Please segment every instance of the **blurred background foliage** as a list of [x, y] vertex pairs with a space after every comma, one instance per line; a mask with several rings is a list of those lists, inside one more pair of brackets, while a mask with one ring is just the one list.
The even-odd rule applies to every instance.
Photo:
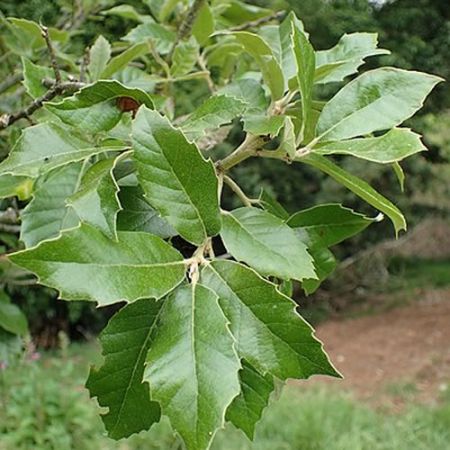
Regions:
[[[367, 0], [256, 0], [250, 3], [266, 8], [292, 10], [302, 19], [316, 49], [332, 48], [344, 33], [359, 31], [378, 32], [380, 47], [390, 49], [392, 54], [371, 58], [360, 70], [364, 71], [382, 64], [428, 72], [450, 79], [450, 2], [435, 0], [403, 0], [374, 2]], [[412, 229], [425, 219], [435, 218], [447, 230], [450, 207], [450, 90], [447, 83], [441, 83], [427, 101], [425, 107], [409, 124], [422, 134], [429, 151], [408, 159], [403, 166], [407, 178], [403, 194], [392, 168], [350, 158], [339, 158], [340, 164], [351, 172], [360, 174], [378, 190], [394, 201], [404, 212]], [[66, 61], [81, 61], [85, 48], [91, 45], [100, 33], [113, 43], [137, 24], [131, 15], [103, 14], [104, 10], [122, 4], [133, 6], [140, 14], [147, 14], [150, 1], [76, 0], [32, 0], [28, 1], [2, 0], [0, 7], [2, 18], [0, 33], [0, 76], [1, 112], [10, 112], [28, 101], [19, 83], [20, 57], [9, 52], [5, 37], [5, 17], [13, 16], [32, 20], [62, 29], [71, 29], [73, 34]], [[359, 211], [375, 215], [374, 211], [332, 180], [304, 165], [287, 166], [283, 163], [254, 159], [234, 169], [234, 177], [249, 194], [257, 197], [263, 189], [276, 198], [291, 212], [324, 202], [341, 202]], [[19, 280], [8, 293], [29, 318], [31, 332], [39, 346], [55, 347], [61, 329], [72, 338], [88, 337], [97, 333], [104, 325], [111, 313], [108, 309], [96, 310], [92, 305], [80, 302], [65, 303], [57, 300], [55, 291], [31, 285], [25, 274], [12, 274]], [[297, 300], [304, 308], [334, 295], [380, 289], [387, 275], [403, 274], [407, 284], [409, 263], [397, 258], [390, 268], [392, 252], [384, 252], [382, 241], [394, 234], [387, 220], [342, 245], [337, 250], [337, 256], [344, 259], [353, 255], [344, 265], [348, 271], [346, 279], [341, 270], [312, 298], [306, 299], [297, 291]], [[191, 81], [183, 84], [177, 100], [180, 114], [198, 104], [208, 90], [203, 81]], [[0, 157], [5, 157], [19, 132], [19, 127], [13, 127], [0, 135]], [[18, 247], [17, 234], [2, 226], [0, 237], [5, 252]], [[236, 125], [220, 151], [226, 151], [241, 140], [240, 126]], [[317, 98], [328, 98], [339, 89], [338, 85], [318, 88]], [[13, 269], [3, 260], [0, 265], [0, 282], [4, 284]], [[445, 253], [438, 258], [444, 262], [443, 274], [448, 266], [449, 255]], [[41, 64], [49, 64], [44, 50], [41, 56]], [[350, 264], [360, 260], [356, 254], [366, 258], [364, 264]], [[228, 206], [236, 206], [235, 199], [230, 196]], [[6, 210], [9, 202], [3, 201], [0, 209]], [[352, 267], [364, 267], [363, 271], [355, 272]], [[426, 232], [423, 239], [432, 239]]]

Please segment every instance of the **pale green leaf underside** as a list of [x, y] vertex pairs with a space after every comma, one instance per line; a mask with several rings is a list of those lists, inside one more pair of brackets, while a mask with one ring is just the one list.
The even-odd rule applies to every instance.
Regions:
[[112, 239], [117, 239], [116, 226], [116, 221], [117, 215], [121, 207], [117, 196], [119, 188], [114, 178], [113, 171], [117, 161], [121, 156], [117, 158], [111, 158], [99, 161], [87, 170], [82, 179], [79, 188], [67, 201], [68, 205], [74, 209], [80, 220], [91, 225], [99, 230]]
[[67, 198], [75, 192], [78, 188], [82, 172], [82, 162], [68, 164], [68, 165], [57, 168], [41, 177], [37, 181], [34, 189], [33, 198], [23, 211], [21, 216], [22, 222], [20, 238], [24, 243], [27, 248], [35, 246], [40, 242], [58, 236], [62, 230], [76, 226], [79, 221], [77, 216], [73, 210], [66, 204]]
[[28, 59], [24, 57], [22, 58], [23, 74], [23, 84], [28, 94], [33, 98], [37, 98], [45, 94], [48, 89], [42, 84], [42, 80], [46, 78], [51, 78], [54, 74], [52, 69], [48, 67], [40, 66], [35, 64]]
[[136, 163], [140, 183], [150, 204], [188, 241], [199, 245], [209, 236], [214, 236], [220, 231], [221, 223], [218, 201], [218, 181], [212, 162], [204, 159], [195, 145], [188, 142], [181, 131], [173, 127], [167, 119], [156, 112], [142, 107], [133, 124], [133, 141], [134, 153], [133, 157]]
[[229, 252], [235, 259], [245, 262], [264, 275], [271, 275], [286, 279], [295, 279], [300, 281], [305, 278], [315, 278], [315, 274], [312, 259], [308, 252], [306, 247], [297, 237], [294, 231], [279, 218], [261, 209], [245, 207], [223, 214], [223, 227], [221, 234], [225, 246]]
[[272, 116], [267, 116], [262, 114], [260, 115], [248, 115], [243, 118], [244, 123], [243, 127], [245, 131], [254, 135], [268, 135], [274, 137], [278, 135], [283, 126], [285, 122], [285, 117], [280, 115]]
[[375, 33], [353, 33], [343, 35], [337, 44], [330, 49], [316, 52], [316, 65], [315, 82], [320, 83], [327, 83], [343, 81], [345, 77], [357, 72], [359, 67], [364, 63], [364, 59], [371, 56], [381, 55], [391, 53], [387, 50], [377, 48], [378, 42], [378, 35]]
[[298, 161], [308, 164], [322, 171], [330, 176], [336, 181], [344, 186], [375, 208], [384, 213], [390, 218], [395, 228], [396, 234], [402, 230], [406, 230], [406, 221], [400, 210], [386, 198], [380, 194], [367, 183], [361, 179], [351, 174], [338, 166], [334, 163], [323, 156], [316, 154], [309, 154], [298, 159]]
[[179, 287], [164, 303], [156, 335], [148, 353], [144, 379], [149, 382], [152, 399], [156, 400], [160, 403], [163, 414], [168, 416], [174, 429], [182, 436], [188, 450], [204, 450], [208, 448], [217, 430], [224, 425], [225, 412], [232, 400], [239, 392], [238, 372], [240, 368], [240, 363], [235, 351], [233, 339], [229, 331], [226, 319], [219, 306], [217, 296], [210, 290], [200, 285], [194, 286]]
[[142, 382], [145, 359], [152, 340], [152, 335], [156, 327], [163, 303], [148, 299], [142, 299], [126, 306], [114, 315], [100, 335], [100, 339], [104, 361], [101, 367], [96, 370], [92, 367], [86, 385], [91, 397], [96, 397], [100, 406], [109, 408], [108, 412], [101, 416], [109, 436], [114, 439], [120, 439], [150, 428], [152, 424], [160, 420], [160, 408], [158, 403], [150, 400], [150, 394], [148, 384]]
[[442, 80], [438, 77], [423, 73], [386, 67], [366, 72], [343, 87], [324, 107], [318, 121], [317, 128], [318, 139], [322, 141], [346, 139], [392, 128], [399, 125], [414, 114], [423, 105], [423, 101], [437, 83]]
[[36, 274], [41, 284], [60, 290], [60, 297], [69, 300], [85, 300], [96, 301], [100, 306], [123, 301], [131, 302], [143, 298], [159, 298], [164, 296], [180, 283], [186, 274], [182, 257], [175, 249], [161, 239], [148, 233], [130, 232], [118, 232], [118, 242], [110, 240], [99, 231], [84, 223], [79, 227], [63, 232], [58, 239], [43, 242], [36, 247], [10, 255], [10, 261]]
[[350, 140], [336, 141], [320, 144], [314, 148], [313, 152], [323, 155], [341, 154], [353, 156], [370, 161], [385, 164], [400, 161], [405, 158], [419, 152], [426, 150], [418, 134], [414, 133], [408, 129], [394, 128], [383, 135], [378, 137], [359, 138]]
[[95, 147], [92, 143], [74, 135], [69, 133], [67, 129], [61, 127], [53, 123], [45, 123], [38, 125], [26, 128], [12, 149], [8, 157], [0, 165], [0, 173], [9, 173], [15, 175], [34, 177], [60, 166], [85, 159], [93, 155], [109, 151], [119, 151], [123, 148], [119, 146]]
[[269, 373], [283, 380], [290, 378], [307, 378], [314, 374], [338, 375], [330, 363], [322, 348], [322, 344], [314, 338], [312, 328], [295, 311], [295, 303], [276, 289], [275, 285], [262, 278], [253, 270], [239, 263], [228, 261], [214, 261], [206, 266], [201, 273], [201, 283], [213, 290], [219, 297], [219, 303], [230, 323], [230, 329], [235, 339], [239, 356], [245, 359], [259, 371], [264, 374]]
[[68, 97], [57, 103], [46, 103], [47, 108], [64, 122], [70, 125], [78, 128], [86, 132], [95, 133], [113, 128], [119, 121], [123, 113], [114, 100], [120, 97], [127, 97], [133, 99], [139, 104], [143, 104], [150, 108], [153, 108], [153, 102], [149, 95], [140, 89], [127, 87], [115, 80], [101, 80], [83, 88], [72, 97]]
[[254, 367], [244, 360], [242, 363], [242, 368], [239, 373], [239, 377], [241, 388], [241, 392], [233, 401], [226, 413], [226, 419], [239, 429], [243, 430], [250, 440], [253, 440], [255, 427], [257, 423], [261, 418], [263, 411], [268, 405], [270, 395], [274, 389], [273, 377], [268, 374], [264, 375], [260, 374]]
[[218, 94], [223, 94], [230, 97], [234, 97], [246, 103], [245, 114], [263, 113], [268, 108], [268, 104], [263, 87], [258, 81], [250, 78], [242, 78], [244, 79], [239, 79], [219, 89]]
[[123, 39], [124, 40], [139, 45], [139, 43], [145, 43], [149, 40], [153, 42], [158, 53], [163, 54], [167, 54], [171, 49], [176, 39], [176, 33], [159, 24], [149, 22], [137, 26], [128, 33]]
[[109, 78], [117, 72], [128, 65], [132, 61], [137, 58], [149, 52], [149, 48], [147, 42], [142, 42], [131, 46], [126, 50], [120, 54], [114, 57], [110, 60], [101, 74], [101, 78]]

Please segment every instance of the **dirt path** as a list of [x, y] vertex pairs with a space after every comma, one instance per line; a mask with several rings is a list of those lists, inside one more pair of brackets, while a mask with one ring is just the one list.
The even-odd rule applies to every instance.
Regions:
[[[335, 365], [346, 378], [342, 380], [332, 380], [326, 382], [354, 390], [360, 397], [368, 399], [380, 399], [386, 394], [395, 400], [396, 392], [400, 396], [409, 386], [416, 399], [428, 403], [434, 402], [446, 389], [450, 389], [450, 289], [420, 294], [424, 297], [416, 304], [392, 310], [379, 315], [350, 319], [329, 321], [318, 327], [316, 334], [325, 344], [326, 349]], [[399, 404], [403, 399], [398, 399]]]

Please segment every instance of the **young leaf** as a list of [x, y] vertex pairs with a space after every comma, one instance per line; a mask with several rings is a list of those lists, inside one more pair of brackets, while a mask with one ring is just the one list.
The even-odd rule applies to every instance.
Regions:
[[66, 164], [82, 160], [99, 153], [110, 151], [118, 151], [122, 150], [122, 146], [96, 147], [90, 142], [68, 132], [68, 130], [52, 123], [44, 123], [38, 125], [26, 128], [13, 147], [9, 155], [0, 165], [0, 174], [11, 174], [19, 176], [25, 176], [33, 178], [39, 175]]
[[101, 35], [99, 35], [93, 46], [91, 48], [89, 52], [89, 59], [88, 70], [92, 81], [98, 80], [101, 76], [106, 67], [111, 55], [111, 47], [108, 41]]
[[124, 40], [141, 46], [143, 42], [146, 46], [149, 39], [154, 43], [156, 51], [162, 55], [169, 53], [176, 40], [176, 34], [167, 28], [157, 23], [144, 23], [131, 30], [123, 39]]
[[190, 115], [181, 125], [182, 130], [187, 134], [196, 137], [200, 137], [206, 134], [206, 130], [214, 129], [230, 122], [235, 118], [243, 114], [246, 109], [246, 104], [240, 99], [226, 95], [217, 95], [209, 98]]
[[152, 398], [160, 403], [163, 414], [169, 417], [173, 427], [183, 439], [188, 450], [207, 450], [217, 430], [224, 425], [225, 412], [232, 400], [239, 392], [238, 372], [240, 368], [240, 363], [234, 348], [234, 342], [227, 325], [227, 320], [220, 309], [217, 296], [210, 290], [200, 285], [181, 286], [165, 301], [155, 337], [148, 353], [144, 379], [149, 382]]
[[284, 128], [282, 140], [280, 147], [280, 149], [286, 153], [292, 160], [295, 156], [297, 148], [295, 131], [295, 127], [293, 121], [290, 117], [286, 116], [284, 122]]
[[235, 338], [239, 357], [244, 358], [262, 374], [269, 373], [283, 380], [290, 378], [307, 378], [314, 374], [338, 375], [322, 348], [322, 344], [314, 338], [312, 328], [295, 311], [295, 303], [278, 291], [275, 285], [265, 280], [250, 268], [234, 261], [216, 261], [210, 263], [201, 271], [201, 282], [215, 292], [219, 297], [219, 303], [225, 315], [230, 322], [230, 329]]
[[32, 62], [23, 56], [22, 60], [23, 72], [23, 84], [27, 92], [31, 97], [35, 99], [43, 95], [47, 92], [48, 88], [43, 85], [42, 82], [45, 78], [50, 78], [54, 76], [53, 70], [50, 68], [37, 65]]
[[0, 198], [6, 198], [10, 197], [17, 196], [19, 200], [27, 200], [31, 195], [33, 187], [33, 182], [30, 178], [19, 176], [15, 176], [8, 174], [0, 175]]
[[23, 313], [18, 306], [12, 303], [9, 297], [3, 290], [0, 294], [0, 329], [6, 330], [8, 332], [16, 335], [23, 336], [28, 333], [28, 323], [26, 317]]
[[184, 261], [179, 253], [162, 239], [147, 233], [129, 232], [118, 232], [118, 242], [110, 240], [99, 231], [85, 223], [79, 227], [63, 232], [58, 239], [42, 242], [39, 246], [12, 254], [8, 257], [12, 262], [36, 274], [41, 284], [60, 290], [60, 297], [69, 300], [85, 300], [96, 301], [100, 306], [123, 301], [131, 302], [143, 298], [161, 298], [178, 285], [183, 279], [185, 275]]
[[138, 22], [154, 22], [153, 18], [149, 15], [144, 15], [139, 13], [133, 6], [126, 4], [122, 4], [111, 8], [107, 10], [104, 10], [100, 12], [103, 16], [104, 15], [110, 16], [109, 15], [121, 17], [126, 19], [131, 20]]
[[116, 80], [101, 80], [83, 88], [72, 97], [68, 97], [57, 103], [46, 103], [47, 108], [64, 122], [70, 125], [78, 128], [86, 132], [94, 134], [100, 131], [107, 131], [114, 127], [119, 121], [123, 112], [114, 100], [120, 97], [132, 98], [138, 105], [142, 104], [153, 109], [153, 102], [150, 96], [140, 89], [126, 87]]
[[135, 59], [146, 54], [149, 50], [147, 42], [141, 42], [133, 45], [119, 55], [112, 58], [110, 60], [101, 74], [100, 78], [104, 79], [109, 78], [117, 72], [123, 68], [129, 63]]
[[245, 116], [243, 120], [244, 124], [243, 129], [247, 132], [252, 134], [261, 136], [266, 135], [273, 137], [277, 136], [285, 123], [285, 117], [280, 115], [272, 116], [260, 115], [249, 115]]
[[119, 188], [114, 178], [113, 171], [118, 160], [121, 156], [117, 158], [112, 158], [101, 160], [88, 169], [82, 179], [78, 190], [68, 198], [67, 203], [76, 213], [82, 222], [88, 223], [102, 232], [107, 236], [113, 239], [117, 239], [116, 221], [117, 215], [121, 207], [117, 195]]
[[361, 232], [371, 224], [381, 219], [379, 218], [370, 218], [362, 214], [356, 212], [339, 204], [322, 204], [296, 213], [287, 220], [287, 224], [293, 228], [301, 228], [318, 235], [325, 246], [329, 247], [337, 244]]
[[101, 416], [109, 436], [114, 439], [120, 439], [150, 428], [156, 422], [160, 420], [160, 408], [157, 402], [151, 401], [148, 383], [142, 383], [145, 361], [162, 308], [163, 302], [147, 299], [143, 299], [127, 305], [114, 315], [100, 335], [100, 339], [104, 361], [103, 365], [98, 369], [91, 368], [86, 387], [90, 392], [91, 397], [97, 397], [100, 406], [109, 408], [109, 411]]
[[234, 32], [232, 34], [250, 55], [254, 58], [260, 69], [264, 80], [271, 92], [272, 100], [274, 101], [280, 99], [284, 93], [284, 84], [285, 82], [283, 72], [268, 43], [258, 35], [244, 31]]
[[207, 237], [216, 235], [220, 231], [221, 221], [218, 202], [218, 181], [212, 162], [204, 159], [195, 145], [188, 142], [182, 132], [174, 128], [167, 119], [156, 112], [145, 108], [141, 108], [133, 124], [133, 136], [134, 158], [138, 172], [138, 178], [148, 200], [179, 233], [183, 238], [195, 244], [201, 245]]
[[396, 162], [414, 154], [426, 150], [418, 134], [414, 133], [410, 129], [394, 128], [383, 135], [378, 137], [364, 138], [359, 138], [348, 140], [328, 142], [315, 146], [313, 152], [323, 155], [340, 154], [351, 155], [363, 159], [383, 164]]
[[270, 395], [274, 389], [273, 377], [268, 374], [264, 375], [260, 373], [250, 364], [244, 360], [242, 363], [242, 368], [239, 374], [241, 389], [241, 393], [233, 400], [226, 413], [226, 420], [231, 422], [235, 426], [244, 431], [250, 440], [253, 440], [256, 423], [261, 419], [262, 413], [268, 404]]
[[414, 114], [423, 105], [423, 101], [437, 83], [442, 80], [438, 77], [423, 73], [392, 68], [381, 68], [366, 72], [342, 88], [324, 107], [317, 125], [318, 140], [325, 141], [346, 139], [392, 128], [399, 125]]
[[192, 30], [192, 34], [195, 38], [200, 46], [203, 46], [207, 41], [210, 35], [214, 33], [215, 27], [215, 22], [213, 13], [210, 6], [209, 6], [208, 2], [204, 2], [202, 7], [201, 7], [195, 20], [193, 24]]
[[293, 39], [293, 47], [297, 69], [297, 78], [301, 96], [302, 118], [302, 122], [299, 139], [299, 142], [303, 142], [305, 136], [312, 127], [312, 120], [311, 116], [312, 104], [312, 91], [314, 83], [315, 65], [315, 52], [304, 32], [299, 31], [295, 29], [292, 37]]
[[177, 44], [174, 51], [172, 59], [172, 66], [170, 70], [172, 78], [174, 78], [183, 76], [191, 72], [195, 65], [199, 57], [199, 47], [195, 39], [192, 38], [187, 41], [183, 41]]
[[225, 246], [235, 259], [245, 262], [264, 275], [271, 275], [286, 279], [295, 279], [300, 281], [305, 278], [315, 278], [315, 274], [312, 259], [308, 252], [306, 247], [297, 237], [294, 231], [280, 219], [263, 210], [257, 208], [243, 207], [228, 213], [223, 213], [223, 227], [221, 234]]
[[141, 231], [150, 233], [165, 239], [177, 235], [177, 233], [169, 223], [158, 214], [145, 199], [143, 190], [137, 186], [120, 187], [119, 198], [122, 209], [119, 213], [117, 219], [117, 228], [121, 231]]
[[247, 114], [264, 113], [269, 106], [263, 88], [259, 82], [250, 78], [243, 78], [226, 85], [220, 89], [219, 88], [218, 95], [223, 94], [230, 97], [234, 97], [246, 103], [245, 113]]
[[378, 42], [378, 35], [375, 33], [354, 33], [343, 35], [339, 41], [333, 48], [316, 52], [316, 65], [315, 82], [324, 84], [327, 83], [343, 81], [345, 77], [357, 72], [359, 67], [364, 63], [364, 59], [371, 56], [381, 55], [391, 53], [387, 50], [377, 48]]
[[278, 201], [275, 197], [268, 193], [266, 190], [262, 189], [259, 198], [259, 203], [267, 212], [284, 220], [286, 220], [291, 216]]
[[24, 209], [21, 217], [22, 223], [20, 238], [24, 243], [27, 248], [35, 246], [40, 242], [58, 236], [62, 230], [76, 226], [79, 221], [77, 216], [71, 208], [67, 206], [66, 202], [68, 197], [74, 193], [78, 188], [82, 171], [82, 163], [78, 162], [60, 167], [37, 179], [35, 186], [32, 200]]
[[396, 161], [392, 163], [392, 166], [400, 185], [401, 192], [404, 192], [405, 184], [405, 174], [401, 165]]
[[394, 226], [396, 234], [402, 230], [406, 230], [406, 222], [404, 216], [398, 208], [387, 199], [377, 192], [367, 183], [361, 179], [349, 173], [321, 155], [314, 154], [310, 154], [297, 159], [302, 162], [317, 168], [327, 174], [378, 210], [386, 214], [391, 220]]

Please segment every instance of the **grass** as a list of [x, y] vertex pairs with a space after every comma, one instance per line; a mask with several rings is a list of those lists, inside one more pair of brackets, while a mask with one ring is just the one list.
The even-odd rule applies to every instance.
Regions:
[[[284, 391], [279, 400], [274, 402], [266, 412], [257, 428], [255, 443], [251, 444], [240, 431], [230, 426], [217, 434], [211, 450], [411, 450], [446, 450], [450, 441], [450, 398], [443, 399], [442, 403], [433, 409], [413, 404], [399, 416], [380, 411], [376, 411], [352, 398], [349, 394], [323, 387], [309, 387], [290, 385]], [[37, 361], [27, 361], [3, 371], [1, 398], [4, 406], [0, 408], [0, 450], [7, 450], [87, 450], [119, 449], [124, 450], [176, 450], [180, 448], [177, 440], [173, 435], [167, 420], [163, 420], [151, 430], [117, 443], [104, 436], [103, 426], [97, 415], [97, 408], [83, 387], [89, 361], [98, 358], [95, 346], [72, 346], [68, 352], [60, 352], [45, 356]]]

